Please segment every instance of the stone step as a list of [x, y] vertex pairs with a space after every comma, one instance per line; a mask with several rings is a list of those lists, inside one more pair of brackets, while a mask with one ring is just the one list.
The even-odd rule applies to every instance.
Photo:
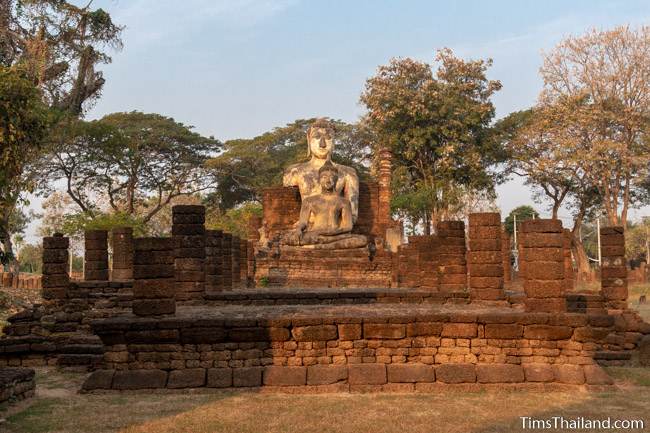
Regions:
[[102, 355], [90, 354], [60, 354], [57, 359], [57, 365], [62, 366], [97, 366], [101, 364], [103, 357]]
[[594, 359], [599, 360], [611, 361], [614, 360], [630, 360], [632, 354], [628, 351], [625, 352], [621, 351], [597, 351], [594, 356]]
[[96, 354], [103, 355], [104, 351], [103, 345], [75, 344], [69, 344], [61, 347], [59, 351], [62, 354]]

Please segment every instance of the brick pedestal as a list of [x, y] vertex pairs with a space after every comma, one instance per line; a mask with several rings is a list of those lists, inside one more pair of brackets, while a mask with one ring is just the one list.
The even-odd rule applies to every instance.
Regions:
[[239, 255], [240, 271], [240, 287], [243, 288], [247, 287], [248, 283], [248, 239], [240, 239], [240, 251]]
[[42, 258], [43, 262], [42, 275], [42, 295], [44, 299], [65, 299], [69, 285], [69, 276], [68, 272], [69, 266], [69, 239], [58, 232], [51, 237], [43, 237], [43, 253]]
[[437, 233], [439, 242], [438, 251], [438, 262], [440, 279], [439, 289], [443, 292], [447, 292], [464, 291], [467, 286], [467, 266], [466, 255], [465, 226], [463, 221], [443, 221], [437, 224]]
[[85, 249], [84, 272], [84, 279], [88, 281], [105, 281], [109, 279], [108, 256], [108, 232], [105, 230], [89, 230], [85, 232]]
[[241, 277], [240, 254], [240, 244], [241, 239], [237, 236], [233, 236], [231, 242], [232, 278], [232, 288], [238, 289], [241, 288]]
[[175, 259], [174, 263], [176, 283], [176, 299], [182, 301], [202, 299], [205, 289], [205, 273], [204, 264], [206, 255], [205, 244], [205, 207], [198, 205], [177, 205], [172, 207], [172, 234], [175, 245]]
[[505, 298], [503, 287], [503, 264], [501, 240], [501, 222], [499, 213], [474, 213], [469, 215], [469, 227], [470, 249], [468, 260], [470, 296], [474, 300], [501, 300]]
[[627, 275], [627, 271], [625, 259], [625, 244], [624, 231], [622, 227], [604, 227], [600, 229], [602, 263], [601, 264], [601, 291], [607, 308], [610, 309], [618, 310], [627, 308], [628, 288]]
[[501, 242], [502, 262], [504, 274], [504, 283], [512, 281], [511, 249], [512, 247], [510, 236], [502, 226], [501, 235]]
[[130, 227], [119, 227], [112, 230], [112, 240], [113, 254], [111, 278], [113, 280], [129, 280], [133, 278], [133, 229]]
[[567, 292], [573, 291], [576, 283], [576, 276], [573, 268], [572, 251], [572, 241], [573, 235], [569, 229], [563, 229], [563, 244], [564, 270], [566, 289]]
[[233, 285], [232, 264], [232, 252], [233, 238], [230, 233], [223, 233], [222, 240], [222, 262], [221, 266], [222, 272], [222, 284], [223, 290], [232, 290]]
[[563, 248], [564, 242], [564, 236], [561, 221], [546, 219], [525, 220], [521, 225], [521, 242], [522, 246], [520, 262], [526, 295], [525, 306], [527, 311], [544, 312], [567, 311], [565, 295], [566, 291]]
[[175, 314], [175, 281], [174, 270], [175, 244], [173, 238], [135, 238], [133, 243], [134, 247], [133, 294], [132, 310], [134, 314], [141, 316], [153, 316], [171, 314]]
[[218, 292], [223, 290], [222, 269], [222, 240], [223, 232], [219, 230], [206, 230], [206, 248], [205, 271], [206, 275], [205, 280], [205, 289], [206, 293]]

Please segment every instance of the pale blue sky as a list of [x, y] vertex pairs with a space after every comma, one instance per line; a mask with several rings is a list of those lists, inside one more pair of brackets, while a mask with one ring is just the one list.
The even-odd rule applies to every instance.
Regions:
[[[416, 1], [182, 0], [96, 0], [94, 4], [107, 10], [118, 24], [125, 25], [124, 50], [113, 54], [113, 64], [102, 67], [107, 80], [102, 97], [87, 116], [94, 119], [110, 112], [137, 110], [160, 113], [196, 127], [196, 131], [222, 139], [251, 137], [300, 118], [327, 116], [353, 122], [364, 112], [358, 102], [365, 80], [392, 57], [409, 57], [431, 62], [437, 48], [449, 47], [462, 57], [494, 59], [489, 77], [503, 81], [503, 89], [494, 99], [498, 117], [531, 106], [542, 86], [538, 71], [543, 50], [548, 50], [569, 34], [580, 34], [590, 28], [609, 28], [623, 24], [635, 25], [650, 24], [650, 1]], [[498, 202], [504, 215], [517, 205], [531, 202], [530, 191], [517, 179], [499, 188]]]

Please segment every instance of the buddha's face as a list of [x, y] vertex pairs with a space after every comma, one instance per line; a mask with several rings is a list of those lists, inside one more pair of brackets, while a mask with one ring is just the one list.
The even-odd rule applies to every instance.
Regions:
[[330, 155], [333, 150], [334, 145], [333, 140], [328, 130], [324, 128], [314, 128], [310, 133], [308, 137], [310, 150], [311, 154], [317, 158], [322, 159], [326, 159]]
[[320, 173], [319, 180], [322, 191], [331, 192], [333, 191], [336, 185], [338, 178], [337, 174], [333, 171], [327, 170]]

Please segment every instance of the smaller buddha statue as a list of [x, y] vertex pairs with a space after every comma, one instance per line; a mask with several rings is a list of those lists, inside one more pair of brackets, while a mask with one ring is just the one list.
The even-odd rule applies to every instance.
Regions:
[[294, 225], [294, 229], [284, 235], [280, 244], [318, 249], [344, 249], [364, 247], [368, 245], [367, 236], [351, 233], [354, 224], [353, 219], [353, 213], [350, 200], [338, 193], [336, 187], [339, 177], [338, 169], [328, 160], [318, 169], [318, 179], [321, 190], [320, 194], [305, 197], [302, 201], [299, 221]]

